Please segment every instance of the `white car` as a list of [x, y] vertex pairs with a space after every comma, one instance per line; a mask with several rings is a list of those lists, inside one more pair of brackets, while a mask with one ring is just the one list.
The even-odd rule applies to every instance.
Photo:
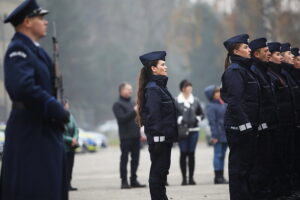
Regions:
[[102, 134], [96, 132], [86, 131], [82, 129], [79, 128], [79, 146], [76, 150], [77, 153], [94, 152], [100, 149], [100, 148], [104, 148], [107, 147], [108, 141], [107, 143], [107, 138]]

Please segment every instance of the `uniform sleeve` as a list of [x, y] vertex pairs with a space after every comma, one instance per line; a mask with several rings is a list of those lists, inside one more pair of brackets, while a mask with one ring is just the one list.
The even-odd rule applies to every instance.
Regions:
[[74, 133], [73, 138], [75, 138], [78, 142], [79, 136], [79, 132], [77, 123], [73, 115], [71, 115], [72, 121], [73, 121]]
[[162, 122], [161, 109], [161, 103], [162, 101], [161, 96], [161, 92], [159, 88], [152, 87], [154, 88], [148, 88], [145, 93], [145, 100], [146, 98], [145, 106], [145, 110], [147, 110], [146, 120], [145, 120], [150, 134], [154, 136], [161, 136], [163, 135], [162, 131], [162, 127], [161, 120]]
[[228, 105], [228, 109], [232, 110], [231, 111], [232, 116], [237, 124], [238, 126], [242, 126], [244, 127], [239, 129], [244, 130], [245, 125], [247, 130], [247, 127], [250, 122], [247, 115], [244, 111], [242, 105], [243, 101], [242, 100], [244, 93], [245, 88], [244, 87], [244, 81], [242, 76], [239, 70], [235, 69], [225, 72], [223, 78], [223, 86], [226, 87], [226, 102]]
[[121, 123], [126, 123], [130, 121], [136, 117], [136, 113], [134, 109], [125, 111], [126, 110], [122, 109], [121, 105], [119, 103], [115, 103], [113, 106], [113, 110], [114, 114], [117, 119], [118, 122]]
[[62, 106], [53, 96], [43, 89], [40, 85], [36, 84], [35, 78], [36, 76], [35, 72], [34, 65], [35, 60], [33, 60], [28, 52], [25, 48], [21, 47], [10, 48], [7, 53], [5, 59], [5, 63], [4, 67], [5, 71], [5, 85], [8, 92], [13, 101], [18, 101], [23, 103], [30, 110], [38, 112], [42, 115], [46, 117], [50, 117], [59, 118], [63, 116], [49, 116], [50, 114], [48, 111], [50, 110], [49, 106], [51, 103], [51, 109], [55, 115], [65, 115], [64, 110]]
[[71, 143], [72, 141], [72, 137], [64, 134], [63, 137], [64, 142]]
[[210, 128], [212, 136], [212, 138], [217, 139], [219, 139], [220, 135], [220, 134], [218, 130], [217, 123], [217, 119], [216, 112], [213, 106], [207, 105], [206, 109], [206, 113]]

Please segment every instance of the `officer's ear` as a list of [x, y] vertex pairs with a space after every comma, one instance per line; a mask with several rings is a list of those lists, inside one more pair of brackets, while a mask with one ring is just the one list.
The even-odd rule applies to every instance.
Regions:
[[259, 57], [260, 53], [260, 50], [256, 50], [253, 55], [255, 56], [253, 57]]
[[32, 22], [31, 18], [27, 17], [26, 17], [22, 23], [23, 26], [27, 28], [31, 27]]
[[157, 71], [157, 67], [155, 66], [151, 66], [151, 69], [154, 75], [155, 75], [155, 74]]
[[234, 55], [238, 55], [239, 51], [239, 49], [234, 49], [233, 52]]

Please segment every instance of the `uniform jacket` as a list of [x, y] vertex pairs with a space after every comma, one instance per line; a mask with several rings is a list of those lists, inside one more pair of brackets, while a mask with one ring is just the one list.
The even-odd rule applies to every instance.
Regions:
[[68, 123], [68, 124], [65, 125], [65, 128], [66, 130], [63, 135], [63, 138], [65, 146], [65, 151], [67, 152], [74, 151], [74, 148], [71, 146], [73, 138], [74, 138], [78, 141], [79, 136], [79, 132], [77, 124], [73, 115], [70, 115], [70, 119]]
[[120, 97], [118, 101], [114, 103], [113, 107], [113, 111], [117, 120], [117, 121], [119, 128], [119, 137], [121, 140], [128, 139], [135, 139], [140, 137], [140, 131], [138, 126], [136, 122], [135, 123], [136, 112], [134, 109], [134, 105], [130, 98], [128, 98]]
[[214, 89], [216, 88], [211, 87], [207, 87], [205, 90], [205, 94], [209, 102], [206, 106], [206, 114], [209, 124], [212, 136], [212, 138], [217, 139], [218, 139], [218, 141], [222, 143], [226, 143], [227, 141], [225, 132], [224, 121], [224, 117], [227, 105], [226, 104], [222, 104], [218, 101], [213, 99]]
[[252, 63], [251, 59], [248, 59], [237, 56], [231, 56], [231, 60], [232, 62], [225, 71], [222, 77], [222, 83], [221, 94], [222, 98], [228, 105], [225, 115], [225, 120], [224, 124], [226, 128], [231, 129], [242, 131], [249, 131], [253, 130], [253, 127], [257, 128], [259, 123], [259, 108], [260, 104], [259, 100], [260, 90], [259, 84], [250, 69]]
[[279, 117], [277, 111], [277, 107], [274, 93], [271, 86], [271, 82], [270, 78], [267, 74], [268, 70], [268, 63], [262, 61], [256, 58], [253, 58], [253, 63], [251, 67], [251, 70], [255, 75], [260, 85], [260, 104], [261, 102], [260, 111], [260, 122], [261, 126], [260, 128], [261, 130], [266, 129], [277, 129], [278, 127]]
[[167, 85], [168, 77], [164, 76], [155, 76], [153, 75], [148, 83], [144, 89], [144, 96], [141, 115], [142, 117], [142, 122], [145, 128], [145, 132], [147, 136], [147, 140], [149, 144], [160, 141], [155, 140], [156, 136], [163, 136], [163, 142], [171, 143], [176, 141], [178, 136], [177, 129], [177, 115], [176, 111], [175, 102], [172, 96], [169, 92], [166, 86]]
[[282, 69], [281, 65], [270, 62], [269, 63], [269, 68], [268, 73], [267, 73], [270, 78], [273, 91], [274, 91], [277, 108], [279, 117], [279, 125], [282, 126], [292, 126], [294, 120], [293, 109], [293, 104], [292, 97], [286, 77], [282, 74]]
[[2, 167], [0, 192], [2, 200], [42, 200], [58, 200], [67, 199], [65, 172], [63, 135], [51, 122], [54, 120], [60, 120], [65, 114], [63, 107], [54, 97], [53, 89], [52, 64], [51, 60], [43, 49], [37, 46], [26, 36], [21, 33], [16, 33], [12, 39], [5, 56], [4, 64], [5, 78], [5, 85], [10, 98], [14, 102], [19, 102], [23, 104], [25, 108], [14, 108], [11, 112], [7, 124], [5, 135], [6, 137]]
[[300, 85], [300, 69], [294, 68], [290, 71], [294, 74], [294, 75], [296, 82], [297, 80], [298, 85]]
[[199, 131], [199, 124], [201, 120], [204, 116], [199, 99], [195, 97], [191, 94], [188, 99], [185, 99], [182, 93], [180, 93], [177, 98], [176, 101], [176, 105], [177, 109], [178, 121], [177, 119], [178, 124], [187, 124], [190, 129], [190, 131]]
[[300, 130], [300, 85], [298, 84], [294, 66], [290, 64], [286, 63], [282, 63], [282, 74], [285, 75], [285, 76], [287, 80], [292, 98], [293, 106], [294, 122], [297, 128], [298, 127]]

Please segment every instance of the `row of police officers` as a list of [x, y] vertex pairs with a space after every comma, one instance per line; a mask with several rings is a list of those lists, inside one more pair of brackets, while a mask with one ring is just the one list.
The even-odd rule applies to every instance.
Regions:
[[224, 123], [230, 151], [229, 160], [229, 178], [230, 200], [236, 200], [284, 199], [297, 199], [297, 191], [300, 187], [300, 84], [300, 56], [298, 48], [292, 48], [289, 43], [268, 42], [265, 38], [254, 39], [250, 43], [248, 34], [241, 34], [228, 39], [223, 43], [228, 52], [228, 55], [225, 61], [225, 71], [222, 77], [222, 84], [221, 95], [223, 99], [228, 105], [225, 115], [225, 119]]

